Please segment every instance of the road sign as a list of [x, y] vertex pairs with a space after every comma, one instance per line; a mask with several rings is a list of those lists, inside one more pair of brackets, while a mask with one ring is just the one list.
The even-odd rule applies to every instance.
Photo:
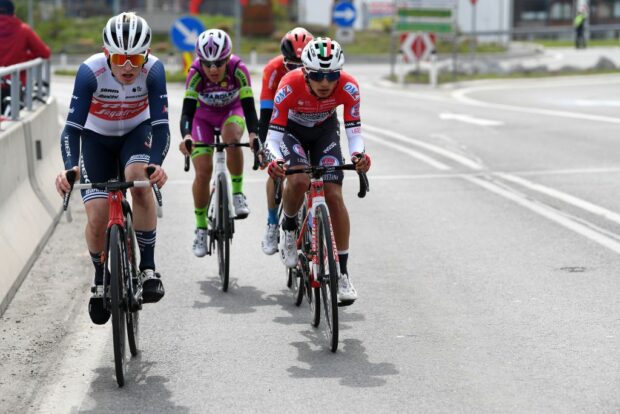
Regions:
[[348, 43], [352, 43], [354, 40], [354, 30], [351, 28], [347, 28], [339, 27], [336, 31], [336, 40], [341, 43], [343, 44]]
[[171, 41], [179, 50], [188, 52], [194, 50], [196, 40], [201, 32], [203, 32], [205, 29], [201, 21], [194, 17], [186, 16], [178, 19], [173, 23], [170, 29], [170, 35]]
[[437, 6], [429, 7], [424, 2], [424, 6], [420, 6], [415, 8], [399, 8], [397, 11], [397, 18], [396, 31], [413, 31], [428, 32], [449, 33], [453, 32], [454, 20], [453, 6], [447, 3], [441, 7]]
[[401, 36], [401, 49], [405, 57], [408, 62], [413, 62], [417, 60], [423, 60], [427, 59], [435, 48], [435, 33], [403, 33]]
[[333, 9], [332, 19], [335, 24], [340, 27], [352, 27], [357, 15], [355, 6], [350, 2], [345, 2], [336, 3]]

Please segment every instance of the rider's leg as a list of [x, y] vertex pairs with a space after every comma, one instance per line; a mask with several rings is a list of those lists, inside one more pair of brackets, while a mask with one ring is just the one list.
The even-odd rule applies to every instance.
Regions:
[[265, 254], [271, 255], [277, 252], [278, 246], [277, 247], [279, 230], [278, 215], [278, 208], [275, 203], [275, 187], [273, 179], [268, 178], [266, 184], [266, 192], [268, 212], [266, 229], [265, 234], [261, 243], [262, 249]]
[[103, 284], [103, 264], [101, 261], [101, 255], [105, 247], [105, 238], [108, 219], [108, 204], [106, 198], [95, 198], [85, 203], [85, 207], [87, 218], [87, 223], [85, 229], [85, 238], [95, 270], [95, 284], [99, 285]]
[[[233, 115], [226, 120], [222, 128], [222, 138], [223, 142], [228, 144], [240, 142], [244, 131], [245, 123], [242, 117], [237, 115]], [[232, 177], [238, 176], [242, 177], [243, 171], [243, 153], [241, 148], [237, 147], [238, 148], [227, 148], [226, 151], [227, 166]], [[235, 182], [233, 179], [233, 193], [242, 191], [235, 191]], [[242, 190], [242, 182], [240, 185]]]
[[212, 156], [212, 149], [206, 149], [202, 152], [201, 149], [196, 149], [192, 155], [192, 160], [195, 172], [195, 176], [192, 188], [196, 219], [196, 227], [206, 229], [207, 227], [207, 217], [206, 217], [210, 193], [210, 185], [213, 167]]
[[[243, 153], [241, 148], [227, 148], [227, 166], [231, 176], [232, 185], [233, 201], [236, 217], [242, 219], [248, 216], [250, 211], [243, 193]], [[237, 109], [237, 114], [233, 109], [233, 114], [224, 121], [222, 129], [222, 140], [226, 143], [239, 143], [243, 134], [245, 127], [245, 121]]]
[[268, 211], [268, 215], [267, 220], [268, 224], [278, 224], [278, 220], [277, 213], [278, 208], [275, 202], [275, 187], [274, 180], [269, 177], [266, 183], [266, 194]]
[[[150, 187], [146, 188], [138, 188], [134, 187], [130, 189], [132, 202], [132, 208], [134, 213], [133, 222], [135, 232], [140, 251], [140, 270], [150, 269], [155, 270], [154, 250], [155, 246], [157, 220], [155, 200]], [[124, 174], [127, 181], [143, 180], [147, 180], [146, 163], [133, 163], [126, 166]]]
[[342, 194], [342, 185], [335, 183], [325, 183], [325, 195], [331, 218], [336, 245], [338, 250], [341, 273], [348, 274], [347, 267], [350, 231], [350, 224], [349, 215]]

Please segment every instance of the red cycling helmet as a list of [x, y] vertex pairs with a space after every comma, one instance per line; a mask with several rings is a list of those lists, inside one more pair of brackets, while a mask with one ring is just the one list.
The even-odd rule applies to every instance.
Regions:
[[296, 27], [290, 31], [282, 38], [281, 45], [281, 53], [286, 61], [299, 62], [301, 61], [301, 54], [305, 46], [313, 39], [313, 35], [304, 28], [300, 27]]

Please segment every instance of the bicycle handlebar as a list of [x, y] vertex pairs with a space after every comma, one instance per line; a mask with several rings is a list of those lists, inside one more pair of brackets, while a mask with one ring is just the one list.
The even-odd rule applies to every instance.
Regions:
[[[152, 188], [154, 192], [159, 206], [162, 207], [162, 196], [157, 184], [153, 184], [152, 186], [148, 180], [125, 181], [111, 181], [100, 183], [75, 183], [76, 175], [75, 170], [66, 170], [66, 176], [68, 181], [71, 186], [71, 190], [64, 195], [63, 202], [63, 211], [66, 211], [69, 203], [71, 193], [73, 189], [97, 189], [110, 192], [127, 189], [132, 187], [143, 188], [153, 187]], [[149, 166], [146, 170], [149, 177], [154, 173], [155, 167]]]
[[[320, 178], [324, 175], [336, 171], [351, 170], [355, 170], [355, 164], [344, 164], [346, 165], [328, 166], [310, 166], [299, 169], [286, 170], [284, 175], [290, 175], [304, 173], [311, 175], [314, 178]], [[368, 179], [366, 173], [358, 173], [359, 179], [359, 185], [360, 189], [358, 193], [358, 198], [365, 198], [366, 193], [370, 191]]]
[[[202, 148], [207, 147], [214, 148], [221, 151], [226, 148], [237, 147], [250, 147], [250, 143], [205, 143], [195, 142], [189, 139], [185, 139], [184, 143], [187, 150], [191, 155], [193, 148]], [[255, 144], [253, 148], [254, 161], [253, 166], [253, 170], [257, 170], [260, 164], [258, 156], [260, 149], [260, 143], [256, 144], [259, 140], [255, 138]], [[190, 165], [190, 156], [185, 156], [184, 170], [185, 172], [189, 171]]]

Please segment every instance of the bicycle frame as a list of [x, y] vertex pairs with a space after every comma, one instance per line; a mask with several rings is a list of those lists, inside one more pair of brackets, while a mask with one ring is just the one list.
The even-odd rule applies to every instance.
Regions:
[[[311, 287], [316, 288], [321, 287], [321, 281], [316, 276], [319, 272], [319, 256], [317, 250], [317, 233], [318, 235], [317, 226], [318, 221], [316, 211], [321, 204], [327, 206], [324, 190], [324, 183], [322, 178], [316, 178], [312, 177], [310, 188], [306, 193], [305, 202], [307, 203], [308, 213], [304, 219], [297, 241], [297, 246], [298, 250], [302, 249], [304, 233], [303, 229], [307, 226], [309, 217], [313, 219], [309, 228], [311, 232], [311, 251], [306, 253], [312, 264], [310, 268], [310, 281]], [[334, 234], [329, 208], [326, 208], [333, 249], [335, 260], [339, 274], [340, 270]]]
[[[213, 174], [210, 187], [215, 188], [213, 199], [209, 206], [209, 211], [213, 213], [213, 217], [217, 222], [219, 211], [220, 210], [214, 207], [219, 205], [219, 193], [216, 189], [219, 177], [223, 174], [226, 177], [228, 197], [228, 202], [229, 218], [235, 218], [236, 216], [232, 199], [233, 198], [232, 189], [232, 182], [230, 174], [226, 165], [226, 159], [224, 149], [223, 147], [217, 147], [214, 156]], [[219, 143], [219, 134], [216, 138], [216, 143]]]

